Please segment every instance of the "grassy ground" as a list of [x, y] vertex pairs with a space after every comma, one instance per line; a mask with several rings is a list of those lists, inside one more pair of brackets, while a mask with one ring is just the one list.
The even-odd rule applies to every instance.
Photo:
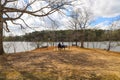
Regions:
[[38, 49], [28, 52], [19, 53], [13, 54], [8, 54], [1, 56], [0, 57], [0, 80], [120, 80], [120, 53], [116, 52], [108, 52], [104, 50], [96, 49], [89, 49], [73, 47], [68, 48], [65, 50], [59, 50], [58, 52], [57, 48], [51, 47], [49, 48]]

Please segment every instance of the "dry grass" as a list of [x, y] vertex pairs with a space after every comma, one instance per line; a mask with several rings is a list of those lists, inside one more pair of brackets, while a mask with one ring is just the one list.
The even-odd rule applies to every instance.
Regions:
[[[86, 80], [84, 79], [91, 80], [120, 80], [120, 53], [114, 52], [108, 52], [104, 50], [96, 49], [88, 49], [73, 47], [68, 48], [65, 50], [59, 50], [58, 52], [57, 48], [53, 47], [48, 47], [50, 48], [44, 48], [38, 49], [28, 52], [23, 53], [9, 54], [2, 56], [0, 56], [0, 70], [1, 74], [0, 75], [0, 79], [2, 76], [3, 80], [6, 76], [6, 79], [11, 80], [50, 80]], [[13, 76], [12, 79], [11, 79], [11, 75]], [[114, 79], [109, 79], [112, 78]], [[107, 77], [109, 78], [106, 78]]]

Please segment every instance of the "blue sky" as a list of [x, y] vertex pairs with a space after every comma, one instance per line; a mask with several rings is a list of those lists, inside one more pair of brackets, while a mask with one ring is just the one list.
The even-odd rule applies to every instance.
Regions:
[[[87, 8], [87, 10], [93, 14], [94, 18], [94, 20], [92, 20], [91, 25], [89, 26], [94, 27], [99, 25], [101, 28], [101, 29], [105, 29], [105, 27], [110, 25], [111, 23], [116, 21], [120, 21], [120, 0], [103, 0], [105, 1], [101, 0], [80, 0], [81, 2], [80, 3], [78, 2], [79, 0], [75, 3], [79, 5], [76, 7], [82, 7], [80, 6]], [[109, 28], [108, 26], [107, 28]]]
[[93, 22], [92, 20], [91, 25], [94, 26], [104, 22], [107, 22], [103, 24], [106, 26], [109, 25], [114, 21], [116, 21], [120, 20], [120, 15], [113, 17], [104, 17], [100, 16], [102, 17], [97, 17]]
[[66, 13], [68, 16], [72, 14], [71, 13], [72, 11], [70, 10], [74, 10], [76, 8], [84, 8], [88, 10], [88, 11], [92, 13], [92, 15], [94, 18], [92, 19], [95, 19], [91, 21], [90, 26], [94, 26], [93, 27], [98, 25], [101, 24], [102, 24], [101, 27], [102, 30], [102, 27], [107, 26], [109, 26], [112, 22], [117, 21], [119, 21], [120, 19], [120, 0], [103, 0], [105, 1], [101, 0], [76, 0], [75, 4], [74, 2], [74, 7], [72, 8], [73, 7], [69, 7], [67, 10], [69, 11], [66, 11]]

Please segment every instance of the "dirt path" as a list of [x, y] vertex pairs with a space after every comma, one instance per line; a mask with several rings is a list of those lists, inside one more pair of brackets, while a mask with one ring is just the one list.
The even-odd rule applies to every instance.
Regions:
[[1, 56], [2, 58], [0, 58], [1, 59], [4, 57], [5, 62], [3, 63], [5, 64], [1, 64], [0, 70], [1, 72], [8, 71], [8, 72], [13, 70], [18, 71], [22, 73], [23, 72], [48, 72], [58, 74], [63, 76], [66, 75], [72, 75], [72, 72], [75, 72], [75, 74], [79, 73], [80, 74], [84, 73], [88, 74], [91, 73], [95, 73], [99, 75], [100, 74], [114, 74], [120, 77], [120, 53], [110, 52], [104, 51], [106, 50], [92, 49], [85, 49], [73, 47], [71, 47], [65, 50], [59, 50], [59, 51], [55, 48], [54, 47], [50, 47], [50, 48], [37, 49], [30, 52], [21, 53], [5, 55], [6, 56]]

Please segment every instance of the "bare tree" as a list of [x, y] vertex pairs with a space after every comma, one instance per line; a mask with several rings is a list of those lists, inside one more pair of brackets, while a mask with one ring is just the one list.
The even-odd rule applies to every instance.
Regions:
[[87, 11], [89, 10], [84, 9], [77, 12], [81, 13], [79, 15], [78, 21], [77, 19], [78, 23], [78, 24], [81, 30], [81, 47], [84, 48], [85, 34], [85, 30], [90, 24], [91, 17], [91, 13], [89, 12]]
[[[47, 16], [61, 9], [64, 9], [64, 7], [62, 6], [70, 4], [71, 1], [65, 0], [0, 0], [0, 54], [1, 56], [4, 52], [3, 47], [3, 29], [7, 31], [7, 32], [11, 31], [9, 29], [9, 25], [7, 21], [9, 21], [16, 25], [18, 25], [22, 28], [20, 29], [24, 28], [22, 24], [16, 22], [16, 20], [21, 20], [24, 24], [25, 25], [28, 27], [30, 27], [25, 21], [22, 17], [25, 13], [26, 14], [31, 15], [37, 17], [42, 17]], [[38, 9], [34, 10], [32, 9], [32, 5], [34, 5], [38, 3], [43, 3], [43, 2], [46, 4], [41, 6], [43, 7], [38, 7]], [[19, 4], [20, 3], [22, 4]]]
[[115, 35], [114, 34], [115, 28], [117, 27], [118, 23], [119, 22], [112, 22], [114, 23], [110, 24], [109, 29], [107, 32], [107, 35], [106, 36], [108, 40], [107, 48], [107, 52], [108, 51], [112, 48], [116, 46], [114, 40]]
[[52, 21], [54, 20], [51, 20], [49, 25], [46, 25], [46, 29], [47, 28], [49, 33], [48, 34], [49, 38], [48, 36], [48, 42], [52, 45], [50, 46], [55, 46], [56, 38], [56, 34], [55, 34], [57, 29], [59, 28], [58, 21], [56, 20]]
[[[78, 9], [75, 11], [74, 11], [72, 16], [71, 16], [73, 20], [71, 22], [72, 26], [71, 24], [72, 29], [73, 27], [76, 33], [76, 39], [78, 39], [79, 38], [81, 42], [81, 47], [83, 48], [84, 47], [85, 33], [85, 29], [89, 26], [91, 13], [87, 12], [89, 11], [87, 10], [83, 8], [84, 9]], [[77, 32], [78, 31], [80, 30], [81, 32], [79, 33], [82, 33], [78, 35]], [[77, 44], [77, 43], [76, 42], [76, 44]]]
[[78, 20], [77, 22], [78, 18], [78, 14], [80, 14], [76, 11], [73, 11], [70, 16], [71, 18], [71, 20], [69, 20], [69, 26], [67, 26], [73, 30], [72, 32], [73, 36], [72, 37], [73, 39], [71, 40], [75, 41], [75, 46], [78, 46], [78, 36], [79, 38], [78, 31], [79, 29], [78, 24]]

